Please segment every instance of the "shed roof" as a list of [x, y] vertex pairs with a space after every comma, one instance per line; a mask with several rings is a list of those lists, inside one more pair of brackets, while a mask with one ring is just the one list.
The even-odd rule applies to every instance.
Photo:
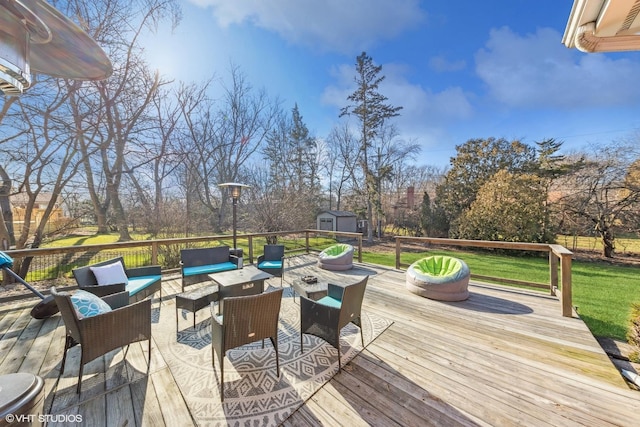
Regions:
[[347, 211], [331, 210], [326, 210], [321, 212], [322, 213], [327, 213], [337, 217], [354, 217], [358, 216], [355, 213]]

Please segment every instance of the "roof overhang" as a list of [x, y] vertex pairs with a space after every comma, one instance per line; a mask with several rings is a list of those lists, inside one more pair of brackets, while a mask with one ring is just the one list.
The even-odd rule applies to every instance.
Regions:
[[608, 52], [640, 50], [640, 0], [574, 0], [574, 2], [565, 31], [562, 42], [569, 48], [576, 48], [584, 52]]

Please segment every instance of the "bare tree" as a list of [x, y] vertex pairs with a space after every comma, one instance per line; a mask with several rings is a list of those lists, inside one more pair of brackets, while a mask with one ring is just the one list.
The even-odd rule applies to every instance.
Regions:
[[358, 163], [359, 144], [356, 137], [350, 131], [348, 123], [344, 123], [334, 127], [331, 131], [326, 141], [327, 150], [325, 156], [324, 163], [329, 179], [329, 209], [333, 208], [333, 202], [334, 196], [336, 201], [335, 210], [341, 210], [343, 192], [347, 190], [348, 183], [358, 184], [360, 180], [356, 179]]
[[[13, 216], [9, 199], [12, 186], [12, 181], [6, 170], [4, 165], [0, 164], [0, 177], [2, 180], [2, 184], [0, 188], [0, 250], [7, 250], [10, 246], [15, 244], [15, 237], [13, 227]], [[6, 129], [6, 127], [2, 126], [12, 106], [18, 99], [17, 97], [5, 97], [0, 112], [0, 129]], [[0, 149], [15, 135], [6, 135], [3, 131], [0, 138]]]
[[[99, 220], [99, 232], [106, 231], [106, 214], [108, 207], [112, 209], [121, 241], [130, 240], [127, 219], [120, 193], [123, 175], [139, 165], [126, 164], [125, 160], [134, 150], [135, 143], [143, 143], [145, 129], [158, 123], [147, 115], [157, 90], [166, 83], [157, 74], [153, 75], [141, 58], [142, 49], [139, 40], [144, 31], [155, 28], [160, 19], [169, 16], [176, 22], [179, 14], [174, 1], [153, 0], [144, 2], [117, 0], [100, 2], [88, 8], [85, 3], [77, 2], [70, 5], [73, 15], [82, 17], [95, 39], [102, 42], [114, 64], [114, 73], [108, 80], [88, 83], [81, 88], [74, 83], [70, 84], [78, 133], [82, 135], [80, 147], [83, 155], [84, 171], [87, 177], [88, 190]], [[104, 183], [102, 188], [97, 183]]]
[[395, 127], [391, 125], [383, 125], [380, 131], [379, 141], [375, 148], [375, 153], [372, 160], [375, 189], [374, 205], [375, 223], [377, 227], [377, 234], [380, 238], [383, 233], [382, 217], [384, 216], [383, 201], [383, 193], [388, 195], [393, 176], [401, 169], [410, 163], [417, 155], [420, 151], [420, 147], [417, 143], [406, 142], [398, 139]]
[[132, 149], [124, 160], [124, 169], [133, 189], [129, 204], [133, 206], [139, 203], [140, 207], [140, 220], [148, 232], [155, 236], [163, 229], [175, 223], [175, 213], [171, 213], [165, 222], [164, 218], [167, 213], [164, 208], [165, 197], [172, 195], [167, 193], [167, 184], [171, 180], [179, 166], [185, 157], [178, 144], [173, 141], [179, 137], [181, 118], [181, 109], [171, 92], [162, 87], [152, 96], [153, 111], [148, 111], [153, 118], [142, 143], [132, 144]]
[[[25, 196], [23, 225], [16, 238], [15, 245], [17, 249], [25, 248], [28, 244], [36, 249], [42, 244], [48, 222], [52, 213], [60, 201], [60, 196], [64, 188], [77, 172], [79, 163], [79, 153], [77, 141], [71, 125], [68, 121], [68, 99], [69, 95], [63, 82], [47, 78], [46, 94], [32, 91], [19, 102], [21, 123], [24, 130], [15, 141], [10, 156], [18, 166], [14, 171], [15, 191]], [[21, 276], [25, 276], [29, 268], [30, 258], [16, 264], [16, 269]], [[46, 206], [42, 206], [42, 199], [40, 195], [49, 194]], [[32, 217], [37, 203], [39, 210], [38, 218]]]
[[[297, 230], [311, 227], [315, 219], [316, 211], [306, 198], [289, 186], [283, 186], [271, 179], [271, 171], [265, 166], [251, 168], [250, 181], [251, 186], [248, 197], [251, 202], [244, 211], [250, 213], [247, 217], [247, 222], [252, 229], [268, 232], [287, 230]], [[275, 243], [276, 239], [271, 239], [270, 243]]]
[[230, 197], [222, 197], [218, 184], [226, 182], [236, 182], [244, 180], [243, 168], [264, 142], [267, 134], [279, 112], [279, 102], [268, 97], [264, 90], [254, 90], [241, 72], [238, 67], [232, 66], [230, 72], [230, 83], [222, 85], [223, 97], [214, 103], [205, 92], [199, 92], [191, 98], [185, 98], [182, 102], [187, 131], [184, 144], [190, 155], [188, 163], [197, 169], [197, 174], [190, 173], [190, 178], [198, 177], [197, 195], [210, 214], [211, 226], [215, 232], [221, 230], [224, 222], [224, 215], [230, 202]]
[[603, 246], [603, 256], [608, 257], [613, 257], [615, 253], [615, 231], [618, 223], [626, 217], [637, 215], [638, 207], [640, 200], [640, 185], [637, 177], [640, 164], [634, 154], [633, 148], [621, 143], [613, 143], [608, 146], [595, 149], [596, 155], [584, 155], [585, 165], [573, 174], [562, 180], [563, 195], [558, 202], [559, 211], [578, 222], [582, 219], [591, 224], [593, 232], [601, 238]]

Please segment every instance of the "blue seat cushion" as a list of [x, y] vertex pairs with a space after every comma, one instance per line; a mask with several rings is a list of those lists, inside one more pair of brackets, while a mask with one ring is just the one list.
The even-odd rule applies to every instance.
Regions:
[[263, 269], [281, 269], [282, 267], [282, 261], [274, 261], [266, 260], [264, 261], [263, 261], [258, 264], [258, 268]]
[[151, 285], [156, 281], [160, 280], [161, 276], [155, 275], [145, 276], [133, 277], [129, 278], [125, 290], [128, 291], [130, 296], [132, 296]]
[[340, 301], [329, 296], [326, 296], [316, 301], [318, 303], [335, 308], [339, 309], [341, 306], [341, 301]]
[[231, 262], [225, 262], [221, 263], [189, 267], [183, 267], [183, 276], [190, 276], [204, 274], [208, 274], [212, 273], [237, 269], [237, 265]]

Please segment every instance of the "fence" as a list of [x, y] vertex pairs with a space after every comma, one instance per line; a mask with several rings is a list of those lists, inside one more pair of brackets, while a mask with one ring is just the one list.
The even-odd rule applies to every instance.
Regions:
[[[123, 255], [127, 267], [135, 267], [147, 265], [161, 265], [164, 273], [179, 268], [180, 249], [191, 247], [208, 246], [215, 242], [220, 245], [231, 245], [232, 235], [219, 235], [182, 238], [162, 239], [64, 247], [28, 249], [6, 251], [15, 261], [16, 265], [20, 265], [24, 260], [29, 259], [30, 263], [29, 273], [24, 278], [29, 282], [46, 281], [71, 282], [71, 270], [83, 266]], [[245, 249], [245, 256], [251, 264], [263, 251], [262, 246], [267, 243], [267, 239], [275, 237], [285, 244], [287, 254], [304, 253], [321, 250], [330, 243], [319, 239], [321, 235], [334, 239], [341, 237], [356, 241], [358, 261], [362, 262], [362, 235], [358, 233], [337, 232], [318, 230], [301, 230], [264, 233], [243, 234], [237, 235], [238, 247]]]

